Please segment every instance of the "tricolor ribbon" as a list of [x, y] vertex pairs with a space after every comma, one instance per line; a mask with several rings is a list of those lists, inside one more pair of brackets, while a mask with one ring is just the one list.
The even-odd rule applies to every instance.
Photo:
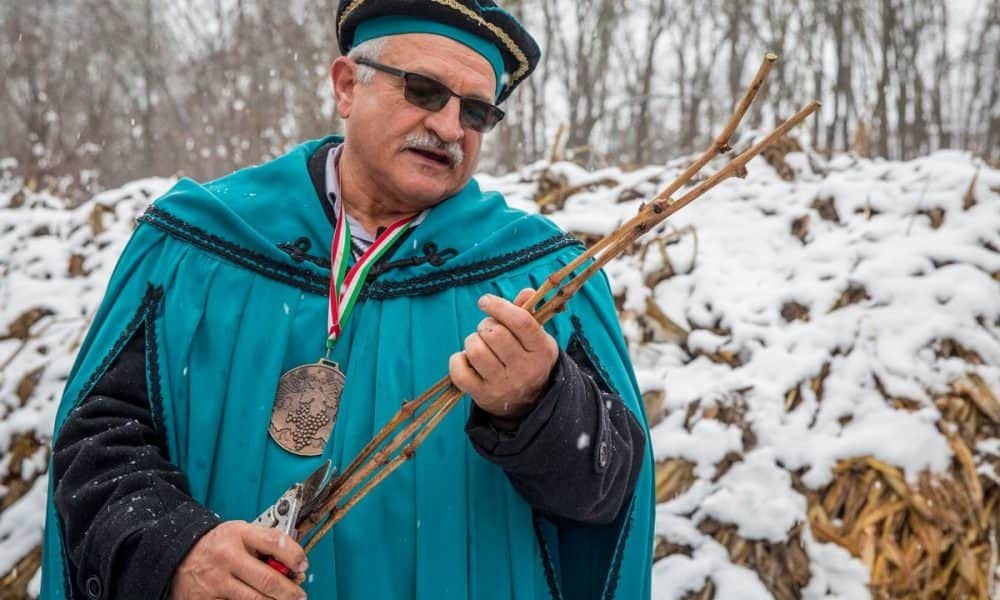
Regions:
[[370, 269], [395, 243], [409, 228], [416, 217], [399, 220], [384, 230], [351, 268], [347, 268], [351, 244], [351, 236], [346, 216], [343, 199], [340, 201], [336, 228], [331, 246], [331, 264], [330, 299], [328, 315], [328, 335], [327, 346], [328, 352], [332, 349], [342, 332], [343, 327], [350, 315]]

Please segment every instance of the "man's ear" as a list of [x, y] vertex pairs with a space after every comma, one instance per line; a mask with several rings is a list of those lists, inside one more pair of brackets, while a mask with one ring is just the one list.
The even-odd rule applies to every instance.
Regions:
[[340, 117], [344, 120], [350, 116], [355, 89], [358, 84], [356, 77], [356, 64], [346, 57], [340, 56], [332, 63], [330, 74], [337, 110]]

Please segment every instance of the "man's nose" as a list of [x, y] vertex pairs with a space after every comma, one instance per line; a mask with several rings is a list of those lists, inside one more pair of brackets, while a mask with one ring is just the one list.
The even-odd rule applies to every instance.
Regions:
[[460, 121], [460, 99], [453, 96], [441, 110], [434, 112], [430, 112], [425, 120], [426, 126], [442, 140], [445, 142], [458, 142], [463, 138], [465, 133]]

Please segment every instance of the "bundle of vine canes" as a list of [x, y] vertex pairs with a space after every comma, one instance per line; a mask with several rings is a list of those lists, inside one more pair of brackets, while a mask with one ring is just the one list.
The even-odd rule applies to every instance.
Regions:
[[[596, 273], [608, 262], [632, 246], [633, 242], [679, 210], [727, 179], [747, 176], [746, 164], [785, 135], [819, 108], [820, 102], [813, 100], [750, 148], [732, 159], [725, 167], [678, 198], [671, 197], [713, 158], [731, 151], [729, 140], [754, 99], [777, 56], [768, 52], [751, 83], [722, 132], [697, 159], [653, 199], [642, 206], [637, 215], [600, 240], [568, 265], [547, 277], [543, 285], [520, 306], [530, 312], [540, 324], [544, 324], [563, 308], [568, 300]], [[464, 395], [446, 376], [417, 398], [404, 403], [401, 408], [361, 451], [351, 464], [339, 476], [328, 499], [303, 519], [297, 529], [298, 539], [306, 542], [303, 549], [307, 552], [368, 493], [391, 473], [412, 457], [420, 444]], [[592, 260], [587, 267], [574, 276], [575, 270]]]

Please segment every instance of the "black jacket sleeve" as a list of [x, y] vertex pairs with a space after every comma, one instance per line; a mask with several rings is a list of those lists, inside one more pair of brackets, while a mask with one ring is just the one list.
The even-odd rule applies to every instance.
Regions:
[[613, 521], [634, 491], [642, 465], [646, 438], [644, 429], [619, 396], [609, 389], [584, 353], [562, 350], [552, 373], [547, 392], [513, 432], [498, 430], [492, 423], [489, 415], [474, 405], [466, 426], [470, 440], [481, 455], [502, 467], [515, 487], [533, 508], [548, 516], [589, 524], [605, 524]]
[[85, 400], [69, 416], [56, 436], [53, 454], [54, 500], [62, 528], [63, 542], [77, 596], [89, 598], [162, 598], [167, 594], [175, 569], [198, 539], [221, 521], [217, 515], [191, 498], [185, 475], [168, 460], [163, 440], [153, 423], [147, 395], [144, 329], [140, 328]]

